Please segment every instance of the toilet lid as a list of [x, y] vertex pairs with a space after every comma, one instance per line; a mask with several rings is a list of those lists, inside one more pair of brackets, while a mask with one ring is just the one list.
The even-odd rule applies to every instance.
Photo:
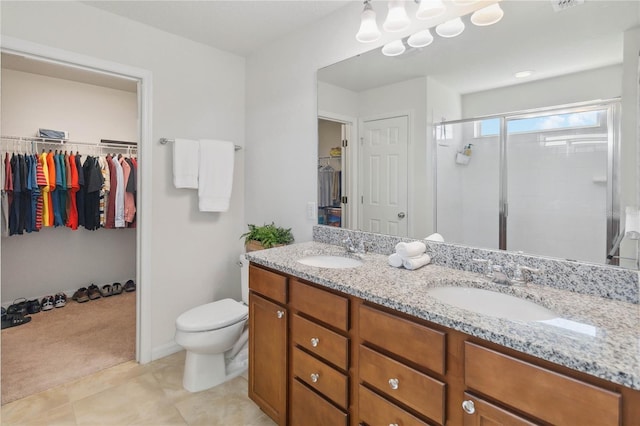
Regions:
[[223, 299], [217, 301], [196, 307], [185, 312], [178, 317], [176, 321], [176, 327], [180, 330], [188, 332], [208, 331], [218, 329], [235, 323], [247, 317], [249, 308], [245, 305], [232, 299]]

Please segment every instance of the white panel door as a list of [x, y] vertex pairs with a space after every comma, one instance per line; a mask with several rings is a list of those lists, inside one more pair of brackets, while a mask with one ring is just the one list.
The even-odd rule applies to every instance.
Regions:
[[361, 196], [362, 212], [362, 230], [398, 236], [407, 236], [408, 230], [408, 161], [407, 157], [408, 145], [408, 116], [401, 116], [392, 118], [364, 121], [361, 142], [361, 161], [362, 169], [360, 187], [362, 192]]

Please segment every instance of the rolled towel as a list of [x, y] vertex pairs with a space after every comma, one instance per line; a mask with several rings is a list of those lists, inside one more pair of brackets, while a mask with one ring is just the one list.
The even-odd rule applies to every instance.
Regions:
[[401, 256], [396, 253], [394, 253], [388, 257], [388, 261], [389, 265], [397, 268], [403, 266], [403, 260]]
[[403, 260], [403, 267], [409, 270], [414, 270], [424, 266], [430, 263], [431, 258], [428, 254], [423, 254], [417, 257], [405, 258]]
[[437, 233], [433, 233], [425, 238], [425, 240], [430, 241], [440, 242], [444, 242], [444, 239], [441, 234]]
[[401, 242], [397, 244], [395, 248], [397, 253], [403, 258], [409, 258], [419, 256], [424, 253], [425, 253], [426, 249], [426, 245], [422, 242], [418, 241], [413, 241], [415, 242], [407, 243]]

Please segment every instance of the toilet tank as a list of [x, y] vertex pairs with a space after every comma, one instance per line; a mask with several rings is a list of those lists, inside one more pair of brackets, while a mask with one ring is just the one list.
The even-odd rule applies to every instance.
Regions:
[[239, 258], [239, 263], [241, 267], [241, 290], [242, 302], [248, 305], [249, 301], [249, 262], [243, 254]]

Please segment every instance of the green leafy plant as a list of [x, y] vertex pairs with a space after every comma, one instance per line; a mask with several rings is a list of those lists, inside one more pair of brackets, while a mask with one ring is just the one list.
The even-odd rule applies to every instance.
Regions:
[[277, 227], [273, 222], [270, 224], [266, 224], [262, 226], [257, 226], [252, 224], [248, 224], [249, 231], [241, 235], [241, 238], [245, 238], [245, 244], [252, 240], [260, 242], [264, 248], [269, 248], [276, 245], [289, 244], [293, 242], [294, 238], [290, 228], [286, 229], [281, 227]]

